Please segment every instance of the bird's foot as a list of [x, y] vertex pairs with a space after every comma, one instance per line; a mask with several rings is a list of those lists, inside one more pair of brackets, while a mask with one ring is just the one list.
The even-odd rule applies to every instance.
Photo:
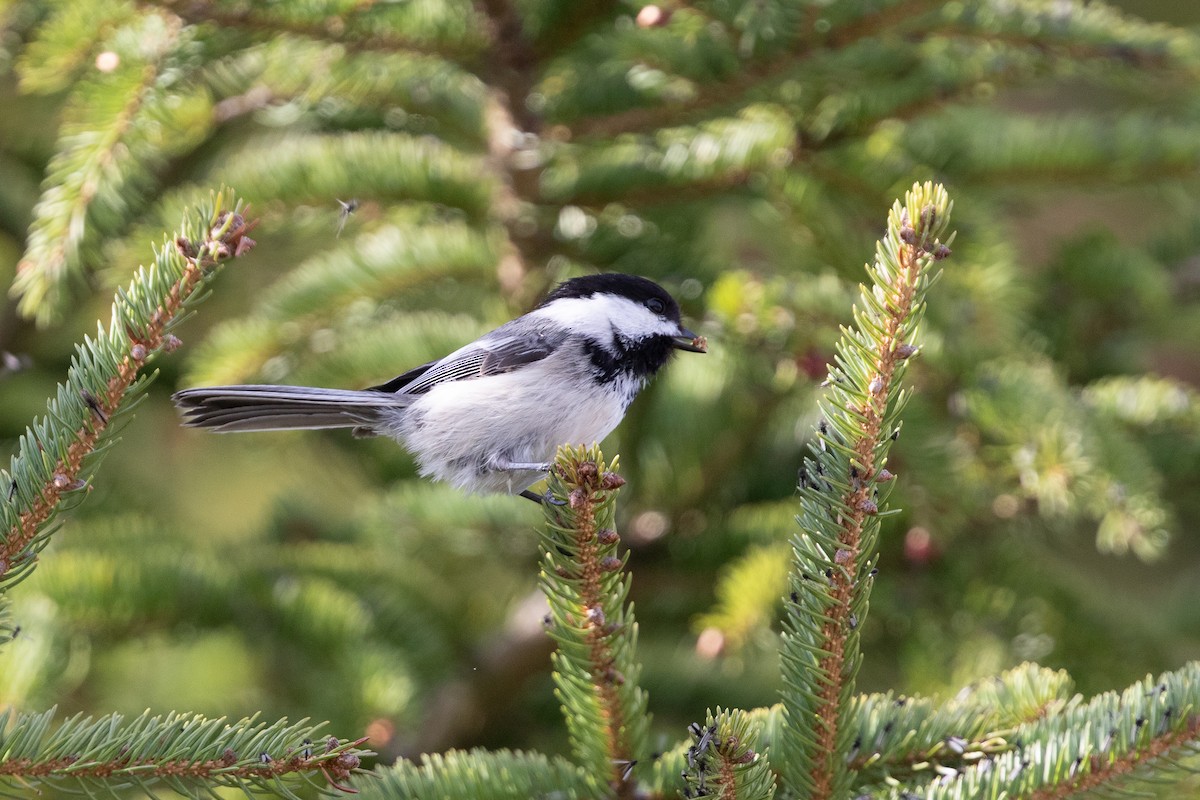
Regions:
[[565, 506], [567, 503], [563, 500], [554, 497], [549, 490], [541, 494], [525, 489], [518, 494], [520, 496], [538, 503], [542, 505], [549, 505], [557, 507]]

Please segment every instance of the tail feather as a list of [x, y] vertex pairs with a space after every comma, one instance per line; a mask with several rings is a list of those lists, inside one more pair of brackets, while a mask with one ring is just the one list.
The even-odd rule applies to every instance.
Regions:
[[341, 428], [348, 427], [373, 431], [388, 411], [395, 411], [408, 405], [411, 399], [391, 393], [302, 387], [261, 385], [241, 385], [198, 388], [177, 392], [172, 398], [180, 411], [185, 425], [225, 432]]

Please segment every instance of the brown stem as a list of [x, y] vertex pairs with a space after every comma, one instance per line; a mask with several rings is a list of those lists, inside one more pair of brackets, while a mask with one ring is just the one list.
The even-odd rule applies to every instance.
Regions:
[[823, 649], [829, 654], [820, 661], [819, 668], [823, 675], [816, 714], [820, 721], [815, 730], [817, 752], [824, 754], [824, 760], [816, 763], [813, 779], [814, 798], [833, 797], [836, 766], [840, 700], [845, 683], [846, 633], [851, 627], [851, 608], [858, 565], [861, 555], [861, 538], [865, 520], [877, 511], [872, 495], [874, 478], [879, 470], [875, 455], [883, 436], [882, 425], [890, 387], [901, 359], [896, 351], [900, 329], [911, 312], [920, 270], [918, 251], [915, 245], [905, 245], [900, 252], [900, 274], [885, 301], [888, 313], [875, 355], [875, 373], [871, 379], [870, 397], [862, 406], [852, 409], [861, 419], [861, 434], [853, 446], [855, 465], [859, 477], [840, 501], [850, 512], [841, 518], [838, 549], [833, 558], [838, 567], [830, 573], [831, 603], [824, 610], [826, 621], [822, 630]]
[[540, 166], [519, 164], [515, 156], [528, 137], [540, 133], [542, 118], [525, 102], [541, 71], [539, 58], [523, 31], [518, 11], [510, 0], [480, 0], [480, 10], [492, 20], [491, 43], [482, 60], [487, 67], [477, 73], [490, 87], [485, 113], [490, 168], [496, 177], [498, 187], [493, 198], [493, 211], [507, 232], [507, 244], [497, 265], [499, 283], [504, 294], [522, 304], [531, 299], [522, 295], [525, 275], [548, 257], [539, 224], [530, 226], [523, 223], [522, 213], [527, 203], [536, 203], [540, 195]]
[[68, 777], [80, 779], [106, 779], [131, 770], [143, 781], [159, 778], [184, 778], [208, 780], [259, 780], [309, 772], [323, 772], [332, 787], [344, 791], [355, 791], [338, 785], [334, 779], [345, 780], [360, 766], [360, 757], [349, 750], [360, 746], [367, 741], [365, 737], [340, 747], [343, 751], [334, 756], [313, 758], [311, 754], [297, 753], [286, 758], [276, 759], [265, 753], [255, 762], [231, 769], [239, 759], [233, 751], [227, 750], [219, 758], [201, 761], [185, 759], [163, 761], [122, 759], [79, 766], [79, 758], [70, 756], [42, 761], [26, 758], [0, 762], [0, 775], [21, 778]]

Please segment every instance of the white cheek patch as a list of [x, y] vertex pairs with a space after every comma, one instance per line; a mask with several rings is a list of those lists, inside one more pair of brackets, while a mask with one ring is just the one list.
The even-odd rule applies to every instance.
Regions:
[[654, 313], [643, 305], [627, 298], [606, 294], [597, 294], [587, 298], [564, 298], [556, 300], [544, 307], [531, 312], [531, 316], [541, 316], [573, 332], [594, 338], [604, 336], [615, 329], [625, 337], [633, 339], [661, 335], [673, 336], [679, 333], [679, 325]]

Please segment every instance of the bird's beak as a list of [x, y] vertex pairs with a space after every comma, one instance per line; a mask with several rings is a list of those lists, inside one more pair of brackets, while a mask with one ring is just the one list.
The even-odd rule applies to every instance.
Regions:
[[687, 329], [681, 327], [679, 334], [672, 339], [672, 346], [678, 349], [692, 352], [703, 353], [707, 353], [707, 342], [706, 337], [699, 336]]

